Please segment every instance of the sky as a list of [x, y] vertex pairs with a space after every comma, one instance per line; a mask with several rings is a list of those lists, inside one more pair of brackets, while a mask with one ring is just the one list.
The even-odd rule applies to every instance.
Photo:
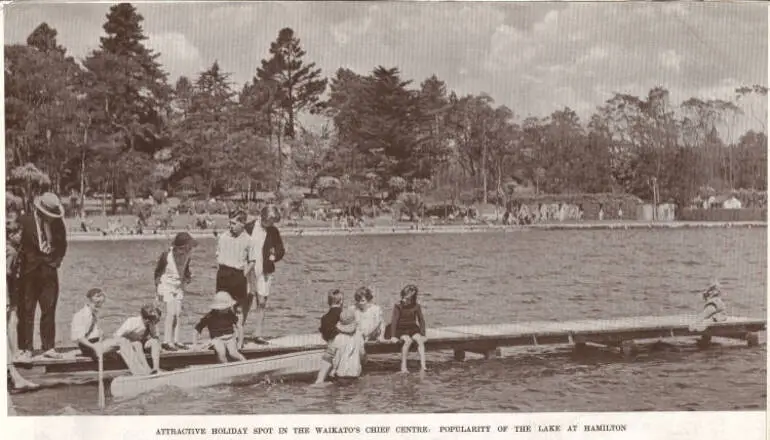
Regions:
[[[698, 3], [458, 2], [402, 2], [384, 3], [302, 2], [230, 3], [155, 2], [135, 4], [142, 16], [147, 45], [161, 53], [160, 59], [173, 84], [180, 75], [194, 76], [217, 60], [238, 87], [250, 80], [282, 27], [293, 28], [307, 54], [329, 77], [341, 66], [365, 75], [377, 66], [398, 67], [404, 79], [414, 80], [414, 87], [434, 73], [459, 95], [487, 92], [498, 105], [507, 105], [518, 117], [545, 116], [568, 105], [585, 119], [615, 92], [644, 96], [655, 85], [669, 88], [673, 104], [693, 97], [731, 99], [737, 85], [768, 84], [768, 14], [766, 6], [758, 3]], [[43, 21], [58, 30], [58, 40], [74, 57], [83, 58], [98, 46], [109, 3], [74, 4], [37, 3], [26, 1], [5, 7], [5, 44], [22, 43], [37, 25]], [[766, 103], [762, 102], [758, 111], [764, 119]]]

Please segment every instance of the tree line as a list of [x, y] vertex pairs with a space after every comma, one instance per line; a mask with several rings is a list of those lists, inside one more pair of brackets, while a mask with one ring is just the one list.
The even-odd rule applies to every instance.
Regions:
[[[685, 206], [708, 187], [717, 192], [735, 189], [766, 190], [766, 107], [753, 116], [761, 128], [734, 135], [736, 141], [726, 142], [720, 129], [742, 114], [741, 100], [767, 95], [767, 87], [756, 85], [738, 88], [732, 101], [691, 98], [676, 105], [665, 88], [653, 87], [645, 97], [616, 93], [585, 122], [570, 108], [559, 109], [546, 117], [520, 119], [513, 110], [485, 94], [459, 96], [434, 74], [417, 84], [403, 76], [397, 67], [378, 66], [365, 75], [342, 67], [327, 79], [302, 48], [301, 41], [291, 28], [280, 29], [248, 84], [236, 85], [217, 61], [194, 78], [182, 77], [172, 82], [158, 60], [159, 54], [146, 47], [141, 15], [133, 5], [126, 3], [110, 6], [97, 48], [78, 61], [57, 43], [57, 31], [43, 22], [30, 34], [25, 43], [5, 46], [6, 128], [6, 168], [10, 170], [33, 163], [50, 177], [50, 185], [57, 193], [108, 193], [115, 197], [145, 196], [161, 188], [175, 194], [197, 194], [207, 198], [231, 191], [275, 191], [281, 196], [297, 185], [319, 190], [333, 189], [338, 201], [374, 194], [422, 193], [441, 200], [490, 201], [499, 199], [522, 185], [543, 193], [625, 193], [650, 201], [671, 201]], [[301, 126], [302, 114], [313, 114], [327, 122], [320, 130]], [[24, 172], [9, 173], [10, 182]]]

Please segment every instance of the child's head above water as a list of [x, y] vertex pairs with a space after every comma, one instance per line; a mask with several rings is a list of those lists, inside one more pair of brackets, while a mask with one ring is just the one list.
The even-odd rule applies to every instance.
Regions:
[[327, 300], [329, 307], [338, 307], [342, 305], [343, 301], [343, 296], [342, 292], [338, 289], [333, 289], [328, 292], [327, 296]]
[[402, 304], [408, 305], [409, 304], [417, 304], [417, 297], [419, 290], [417, 286], [412, 284], [409, 284], [403, 288], [400, 294]]
[[373, 299], [373, 294], [370, 288], [366, 287], [360, 287], [355, 291], [354, 295], [354, 299], [357, 306], [362, 306], [365, 304], [370, 303]]

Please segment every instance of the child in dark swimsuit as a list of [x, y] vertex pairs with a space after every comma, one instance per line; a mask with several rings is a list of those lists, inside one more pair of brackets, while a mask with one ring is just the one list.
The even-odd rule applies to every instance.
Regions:
[[417, 286], [410, 284], [403, 288], [400, 294], [402, 300], [394, 306], [389, 332], [390, 339], [394, 342], [403, 341], [402, 351], [401, 370], [402, 373], [407, 373], [407, 357], [413, 342], [417, 344], [418, 351], [420, 358], [421, 370], [426, 371], [425, 347], [424, 344], [426, 340], [426, 327], [425, 322], [421, 308], [417, 301], [418, 290]]
[[721, 322], [727, 320], [726, 307], [721, 297], [721, 286], [718, 281], [714, 281], [703, 293], [704, 307], [696, 322], [690, 325], [690, 331], [703, 331], [708, 327], [708, 323], [715, 322]]
[[239, 361], [247, 360], [239, 351], [243, 337], [241, 322], [235, 308], [237, 304], [226, 291], [218, 291], [208, 313], [195, 325], [196, 332], [193, 337], [193, 345], [195, 346], [203, 329], [208, 328], [212, 345], [220, 363], [227, 363], [229, 358]]

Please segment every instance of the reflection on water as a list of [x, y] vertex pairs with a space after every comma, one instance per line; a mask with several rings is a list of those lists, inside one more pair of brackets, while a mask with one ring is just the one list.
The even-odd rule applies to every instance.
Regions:
[[[370, 284], [387, 315], [404, 283], [417, 283], [429, 326], [513, 322], [519, 320], [561, 320], [686, 313], [700, 307], [699, 291], [715, 276], [724, 283], [729, 311], [738, 315], [766, 316], [766, 230], [720, 229], [715, 230], [546, 231], [512, 232], [456, 235], [289, 237], [285, 262], [279, 263], [274, 293], [269, 299], [268, 332], [274, 335], [317, 331], [319, 317], [325, 312], [325, 291], [334, 287], [343, 289], [351, 303], [353, 290], [362, 284]], [[579, 358], [563, 348], [507, 349], [503, 359], [455, 362], [449, 353], [429, 353], [429, 373], [399, 375], [397, 356], [375, 356], [367, 374], [352, 385], [311, 388], [304, 382], [244, 384], [193, 390], [163, 389], [123, 402], [108, 402], [108, 414], [201, 414], [558, 411], [673, 410], [729, 410], [765, 408], [766, 348], [725, 347], [698, 353], [690, 344], [645, 353], [631, 362], [601, 353]], [[82, 296], [89, 287], [101, 286], [108, 292], [104, 330], [111, 332], [143, 303], [154, 301], [152, 272], [155, 260], [166, 244], [145, 242], [73, 243], [62, 270], [62, 295], [58, 312], [57, 337], [65, 341], [69, 319], [82, 304]], [[96, 413], [96, 387], [92, 385], [59, 387], [12, 397], [19, 414]], [[206, 311], [214, 284], [214, 240], [202, 240], [194, 254], [192, 291], [186, 295], [183, 334], [191, 339], [193, 323]]]

